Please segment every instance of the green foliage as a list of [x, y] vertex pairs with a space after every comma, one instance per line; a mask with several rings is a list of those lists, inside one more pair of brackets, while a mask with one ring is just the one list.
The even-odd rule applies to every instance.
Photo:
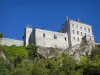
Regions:
[[98, 57], [100, 60], [100, 45], [96, 45], [95, 48], [94, 47], [91, 53], [91, 56], [89, 56], [93, 59], [95, 59], [95, 57]]
[[3, 35], [0, 31], [0, 38], [3, 38]]
[[24, 58], [28, 58], [28, 52], [25, 47], [22, 46], [18, 47], [14, 45], [10, 47], [6, 46], [3, 46], [4, 50], [4, 51], [6, 55], [10, 60], [12, 62], [14, 62], [14, 59], [17, 57]]
[[4, 50], [2, 46], [0, 44], [0, 52]]
[[29, 58], [33, 60], [39, 56], [38, 51], [37, 53], [38, 49], [38, 46], [34, 45], [36, 44], [32, 44], [28, 46], [27, 45], [27, 49], [29, 52]]
[[[80, 63], [77, 63], [76, 60], [75, 60], [68, 55], [63, 53], [55, 57], [48, 59], [41, 58], [40, 60], [40, 56], [42, 57], [43, 56], [38, 53], [38, 46], [37, 46], [33, 44], [31, 46], [30, 44], [27, 48], [23, 46], [19, 47], [15, 46], [9, 46], [11, 47], [5, 46], [0, 46], [0, 51], [3, 51], [5, 53], [6, 57], [6, 59], [4, 59], [4, 58], [0, 56], [0, 75], [100, 75], [100, 46], [97, 46], [94, 48], [93, 49], [90, 56], [85, 56], [81, 58]], [[36, 59], [38, 59], [39, 57], [39, 60]]]
[[0, 75], [10, 75], [10, 68], [9, 64], [5, 61], [3, 57], [0, 57]]

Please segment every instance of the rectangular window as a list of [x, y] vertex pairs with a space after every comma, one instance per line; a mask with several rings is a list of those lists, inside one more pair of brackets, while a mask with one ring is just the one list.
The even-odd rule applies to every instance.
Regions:
[[79, 41], [79, 37], [77, 40]]
[[66, 38], [65, 36], [65, 40], [66, 42]]
[[57, 39], [57, 37], [58, 36], [54, 35], [54, 39]]
[[75, 31], [73, 29], [73, 34], [75, 34]]
[[86, 28], [83, 29], [86, 31]]
[[79, 35], [79, 31], [77, 31], [78, 36]]
[[74, 27], [74, 24], [72, 24], [72, 27]]
[[86, 33], [85, 34], [86, 36]]
[[75, 37], [73, 37], [73, 40], [75, 40]]
[[81, 31], [81, 35], [84, 35], [82, 33]]
[[90, 29], [88, 29], [89, 34], [90, 33]]
[[82, 27], [79, 28], [82, 30]]
[[78, 24], [76, 27], [78, 28]]
[[45, 34], [43, 32], [43, 37], [45, 37]]

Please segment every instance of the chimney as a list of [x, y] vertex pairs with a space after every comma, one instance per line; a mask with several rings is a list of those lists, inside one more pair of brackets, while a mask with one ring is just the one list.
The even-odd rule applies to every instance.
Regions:
[[66, 21], [68, 21], [69, 20], [67, 15], [66, 17]]
[[79, 22], [80, 21], [78, 18], [75, 20]]

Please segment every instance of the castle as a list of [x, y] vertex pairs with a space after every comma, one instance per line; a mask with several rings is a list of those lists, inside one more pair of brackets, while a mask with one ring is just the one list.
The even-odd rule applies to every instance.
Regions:
[[63, 25], [62, 23], [62, 27], [58, 32], [47, 30], [40, 28], [35, 27], [33, 30], [32, 27], [28, 25], [25, 27], [24, 34], [24, 41], [18, 40], [9, 39], [5, 38], [2, 39], [0, 44], [9, 46], [13, 45], [20, 46], [24, 45], [27, 46], [32, 43], [34, 43], [38, 46], [43, 47], [52, 47], [56, 48], [65, 49], [69, 47], [72, 47], [76, 45], [81, 43], [82, 41], [82, 40], [86, 39], [84, 40], [88, 40], [93, 44], [95, 44], [94, 37], [92, 30], [92, 26], [84, 23], [79, 20], [80, 19], [74, 20], [70, 19], [67, 17], [66, 16], [66, 21]]

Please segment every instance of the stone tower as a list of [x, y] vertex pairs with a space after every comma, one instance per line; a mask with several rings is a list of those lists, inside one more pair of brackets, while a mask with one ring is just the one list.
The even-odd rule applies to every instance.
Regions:
[[29, 25], [28, 24], [25, 28], [24, 35], [24, 45], [27, 47], [28, 46], [30, 42], [30, 38], [32, 33], [32, 27]]

